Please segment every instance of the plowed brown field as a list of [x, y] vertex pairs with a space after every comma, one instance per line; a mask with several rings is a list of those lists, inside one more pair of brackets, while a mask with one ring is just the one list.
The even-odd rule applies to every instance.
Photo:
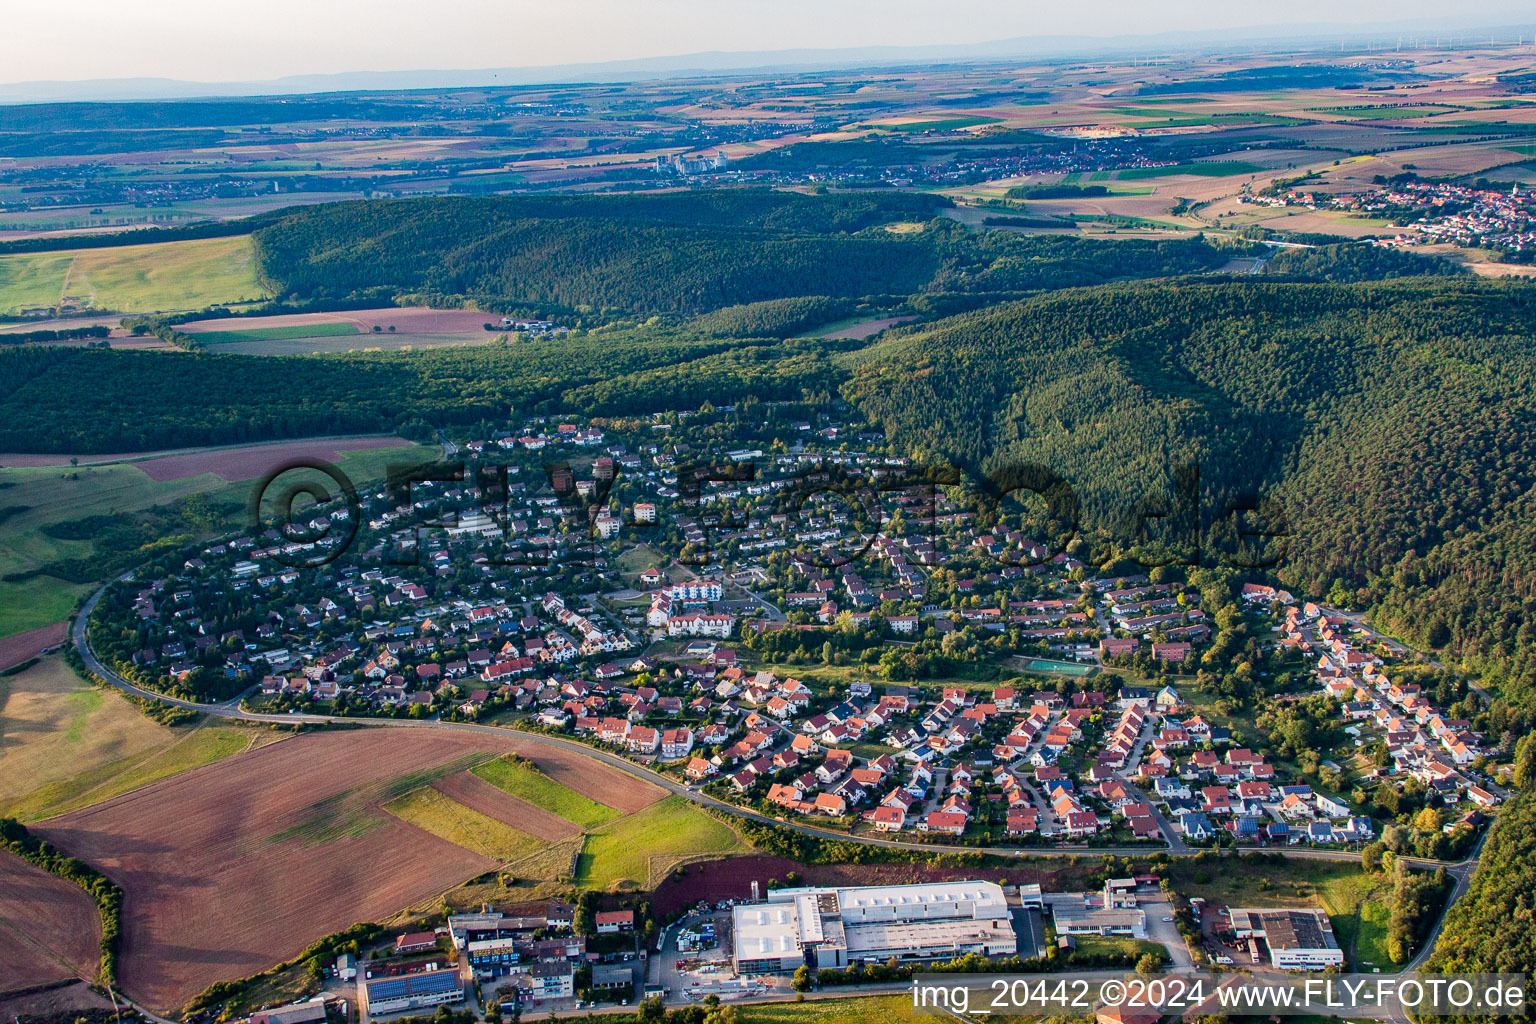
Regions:
[[118, 976], [125, 992], [157, 1009], [174, 1009], [214, 981], [242, 978], [295, 954], [316, 938], [360, 921], [379, 920], [494, 866], [493, 862], [380, 812], [378, 805], [402, 791], [431, 781], [435, 772], [455, 773], [480, 756], [504, 752], [511, 744], [496, 737], [420, 729], [373, 729], [299, 736], [152, 785], [88, 809], [51, 820], [37, 831], [57, 846], [103, 870], [125, 889], [125, 940]]
[[653, 804], [668, 794], [659, 787], [577, 753], [536, 748], [532, 750], [516, 750], [519, 754], [532, 760], [542, 772], [555, 781], [597, 802], [630, 814]]
[[40, 869], [8, 852], [0, 851], [0, 993], [76, 976], [95, 979], [99, 965], [100, 920], [96, 904], [81, 888]]
[[452, 800], [537, 838], [554, 841], [565, 839], [579, 834], [579, 827], [563, 818], [504, 792], [467, 771], [441, 779], [433, 787]]

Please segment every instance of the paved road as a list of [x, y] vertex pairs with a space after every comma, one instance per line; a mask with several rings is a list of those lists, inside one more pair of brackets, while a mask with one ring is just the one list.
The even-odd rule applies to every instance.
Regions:
[[1495, 826], [1490, 825], [1467, 859], [1446, 869], [1448, 874], [1454, 878], [1455, 884], [1434, 927], [1426, 938], [1420, 951], [1404, 969], [1404, 973], [1418, 970], [1434, 951], [1451, 907], [1466, 894], [1472, 874], [1476, 868], [1484, 845]]

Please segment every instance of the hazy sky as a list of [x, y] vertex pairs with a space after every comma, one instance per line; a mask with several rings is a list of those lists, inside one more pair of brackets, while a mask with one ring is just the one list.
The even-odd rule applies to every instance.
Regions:
[[1456, 16], [1478, 25], [1535, 21], [1530, 0], [1293, 0], [1283, 5], [1253, 5], [1222, 0], [1095, 0], [1085, 3], [1032, 0], [238, 0], [0, 0], [0, 24], [8, 38], [0, 81], [69, 80], [148, 76], [204, 81], [260, 80], [287, 75], [371, 70], [456, 69], [543, 65], [682, 54], [700, 51], [965, 43], [1039, 34], [1120, 35], [1184, 29], [1236, 28], [1267, 24], [1359, 23]]

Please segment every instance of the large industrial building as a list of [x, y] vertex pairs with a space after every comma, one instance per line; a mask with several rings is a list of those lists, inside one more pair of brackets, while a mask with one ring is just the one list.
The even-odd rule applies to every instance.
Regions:
[[979, 880], [927, 884], [838, 888], [806, 887], [770, 891], [766, 901], [735, 907], [733, 966], [739, 975], [791, 972], [803, 964], [824, 968], [841, 968], [860, 961], [947, 959], [971, 953], [992, 956], [1014, 955], [1018, 944], [1003, 891], [998, 884]]
[[1136, 881], [1128, 879], [1107, 879], [1101, 894], [1066, 894], [1051, 897], [1050, 902], [1055, 928], [1059, 936], [1126, 936], [1136, 939], [1148, 938], [1145, 913], [1137, 907]]
[[1343, 965], [1344, 958], [1335, 938], [1329, 918], [1321, 909], [1230, 909], [1231, 928], [1238, 938], [1247, 939], [1254, 947], [1259, 939], [1267, 946], [1271, 964], [1277, 968], [1291, 970], [1314, 970]]
[[402, 974], [371, 979], [360, 979], [359, 986], [363, 1014], [378, 1015], [408, 1009], [417, 1009], [458, 1002], [464, 1000], [464, 986], [457, 966], [445, 968], [430, 968], [416, 973]]

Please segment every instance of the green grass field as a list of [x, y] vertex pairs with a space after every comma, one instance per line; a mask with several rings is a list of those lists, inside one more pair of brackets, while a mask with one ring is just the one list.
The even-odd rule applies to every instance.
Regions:
[[[51, 782], [10, 801], [0, 801], [0, 813], [27, 821], [50, 817], [92, 805], [141, 787], [155, 781], [218, 761], [247, 749], [253, 743], [268, 739], [270, 735], [262, 731], [235, 727], [183, 728], [173, 731], [175, 738], [172, 743], [147, 756], [140, 754], [97, 764], [63, 779]], [[115, 696], [107, 695], [104, 700], [116, 700]]]
[[642, 572], [649, 568], [662, 566], [664, 559], [655, 549], [646, 544], [637, 544], [623, 551], [617, 558], [617, 566], [626, 579], [631, 582]]
[[475, 775], [509, 794], [557, 815], [585, 829], [597, 828], [620, 817], [621, 811], [599, 803], [556, 782], [531, 765], [502, 758], [483, 764], [471, 770]]
[[607, 890], [644, 888], [651, 885], [679, 862], [703, 855], [725, 855], [750, 852], [750, 848], [730, 827], [697, 809], [680, 796], [670, 796], [589, 835], [577, 869], [577, 883], [583, 887]]
[[540, 840], [454, 801], [436, 790], [428, 787], [416, 790], [384, 805], [384, 810], [405, 821], [448, 841], [493, 860], [508, 862], [526, 857], [537, 847], [543, 845]]
[[933, 130], [950, 130], [999, 123], [1002, 119], [993, 117], [973, 116], [955, 116], [957, 117], [939, 118], [902, 124], [880, 124], [864, 126], [885, 130], [906, 133], [918, 133]]
[[1359, 928], [1357, 937], [1355, 966], [1357, 970], [1365, 971], [1375, 967], [1385, 972], [1397, 970], [1388, 953], [1387, 938], [1391, 914], [1389, 906], [1381, 900], [1371, 900], [1361, 905]]
[[920, 1014], [913, 1008], [911, 995], [848, 997], [739, 1006], [737, 1019], [740, 1024], [904, 1024], [934, 1019], [929, 1015]]
[[[249, 482], [228, 483], [213, 473], [157, 483], [135, 464], [123, 463], [95, 466], [0, 469], [0, 509], [15, 509], [0, 520], [0, 576], [34, 571], [52, 562], [91, 556], [91, 541], [49, 537], [43, 527], [93, 516], [128, 514], [164, 505], [191, 494], [207, 494], [229, 529], [245, 514]], [[70, 582], [49, 576], [35, 576], [15, 582], [0, 581], [0, 638], [65, 619], [79, 597], [93, 589], [91, 584]], [[435, 459], [438, 450], [430, 445], [346, 451], [338, 466], [358, 483], [382, 478], [389, 463]]]
[[1079, 936], [1076, 940], [1076, 953], [1085, 956], [1120, 954], [1137, 959], [1149, 953], [1166, 962], [1167, 952], [1166, 948], [1157, 942], [1127, 938], [1099, 937]]
[[0, 312], [17, 312], [28, 307], [47, 307], [58, 303], [66, 274], [73, 258], [71, 253], [38, 253], [0, 257]]
[[204, 344], [214, 344], [269, 340], [285, 340], [354, 335], [359, 333], [355, 324], [342, 322], [331, 322], [238, 330], [199, 331], [192, 335]]
[[1124, 181], [1181, 175], [1193, 175], [1211, 177], [1258, 173], [1263, 169], [1250, 163], [1238, 161], [1210, 161], [1208, 162], [1195, 162], [1157, 167], [1141, 167], [1121, 169], [1118, 173], [1118, 180]]
[[0, 312], [13, 313], [28, 308], [49, 308], [68, 303], [78, 307], [130, 312], [200, 308], [211, 304], [252, 301], [269, 297], [257, 279], [253, 247], [248, 236], [232, 237], [0, 256]]

